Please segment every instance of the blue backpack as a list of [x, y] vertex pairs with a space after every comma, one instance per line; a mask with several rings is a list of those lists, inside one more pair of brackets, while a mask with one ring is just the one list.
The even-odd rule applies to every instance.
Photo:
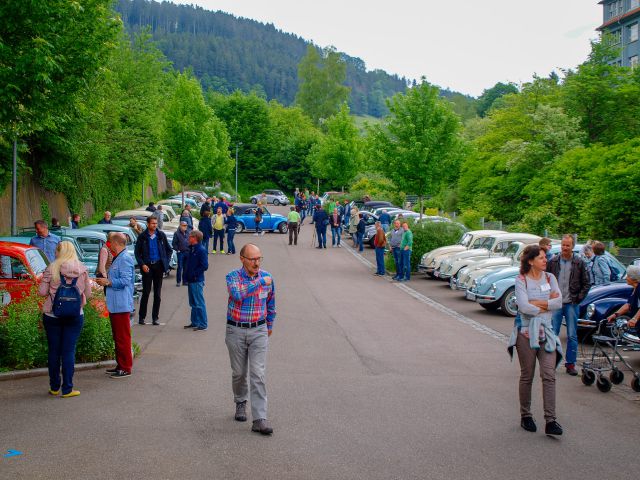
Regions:
[[77, 281], [77, 278], [73, 278], [70, 284], [67, 284], [64, 276], [60, 273], [60, 285], [57, 290], [53, 300], [52, 313], [57, 317], [76, 317], [80, 315], [82, 304], [82, 296], [76, 285]]

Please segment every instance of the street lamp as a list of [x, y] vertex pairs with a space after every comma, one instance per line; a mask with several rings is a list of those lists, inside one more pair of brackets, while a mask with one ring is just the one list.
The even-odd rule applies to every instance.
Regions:
[[237, 142], [236, 145], [236, 156], [235, 154], [236, 160], [235, 175], [235, 179], [236, 203], [238, 200], [238, 150], [240, 145], [241, 147], [242, 143], [243, 142]]

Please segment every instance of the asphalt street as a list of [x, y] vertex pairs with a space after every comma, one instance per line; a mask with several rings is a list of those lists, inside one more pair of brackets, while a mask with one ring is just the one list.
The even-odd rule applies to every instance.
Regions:
[[[304, 224], [298, 246], [287, 246], [287, 235], [269, 233], [259, 238], [246, 233], [236, 236], [237, 248], [252, 241], [262, 248], [265, 269], [275, 278], [278, 316], [270, 342], [267, 371], [269, 414], [275, 433], [269, 438], [250, 432], [251, 424], [235, 422], [228, 353], [224, 341], [227, 294], [224, 278], [227, 272], [240, 266], [239, 256], [211, 255], [205, 291], [210, 325], [206, 332], [184, 331], [189, 315], [186, 287], [176, 288], [171, 277], [164, 285], [160, 326], [134, 326], [134, 337], [146, 344], [130, 378], [112, 381], [101, 371], [77, 372], [74, 386], [83, 392], [78, 398], [62, 399], [48, 396], [46, 376], [0, 383], [0, 453], [16, 450], [22, 454], [0, 458], [0, 479], [34, 479], [58, 477], [70, 479], [489, 479], [533, 477], [570, 479], [637, 478], [640, 405], [637, 397], [601, 393], [558, 371], [558, 419], [566, 433], [558, 439], [520, 429], [517, 396], [518, 366], [507, 355], [503, 332], [456, 312], [422, 292], [417, 280], [401, 285], [373, 275], [365, 259], [347, 248], [319, 250], [311, 247], [312, 227]], [[539, 429], [544, 427], [539, 379], [534, 384], [534, 413]]]

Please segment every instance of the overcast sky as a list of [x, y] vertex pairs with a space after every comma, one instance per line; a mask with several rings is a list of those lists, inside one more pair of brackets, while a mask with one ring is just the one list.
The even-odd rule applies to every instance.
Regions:
[[594, 29], [602, 23], [602, 6], [595, 0], [419, 0], [391, 1], [373, 0], [174, 0], [174, 3], [196, 4], [210, 10], [217, 10], [275, 25], [278, 29], [298, 35], [322, 47], [333, 45], [340, 51], [364, 60], [368, 70], [379, 68], [411, 79], [425, 76], [430, 83], [476, 96], [499, 81], [520, 83], [529, 81], [534, 73], [545, 76], [554, 70], [572, 68], [585, 60], [589, 52], [589, 40], [598, 37]]

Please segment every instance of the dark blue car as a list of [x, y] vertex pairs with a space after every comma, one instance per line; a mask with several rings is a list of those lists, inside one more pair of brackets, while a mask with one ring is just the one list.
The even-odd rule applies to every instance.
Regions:
[[582, 337], [590, 335], [595, 329], [600, 322], [619, 309], [622, 305], [626, 303], [633, 289], [625, 280], [623, 280], [604, 285], [595, 286], [590, 289], [588, 294], [582, 302], [579, 307], [578, 334]]

